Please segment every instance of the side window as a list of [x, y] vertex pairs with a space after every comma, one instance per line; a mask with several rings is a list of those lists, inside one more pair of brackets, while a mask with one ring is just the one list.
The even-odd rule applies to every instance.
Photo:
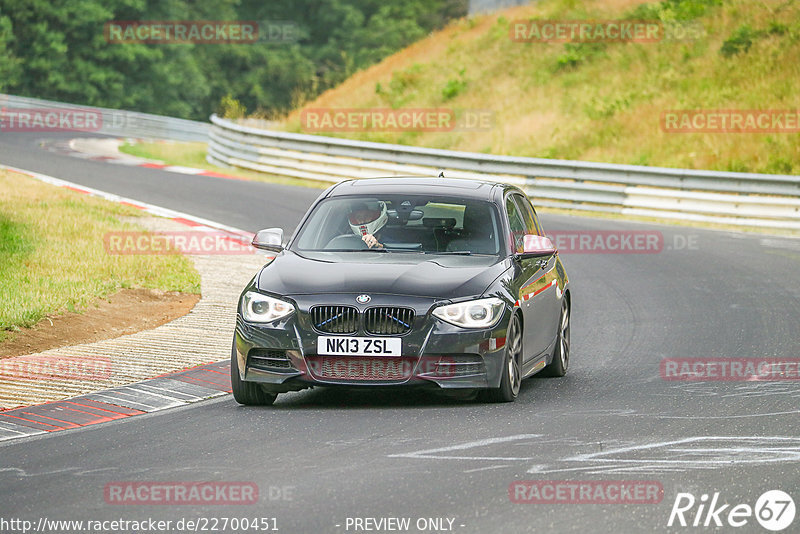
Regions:
[[544, 235], [540, 224], [533, 208], [529, 200], [519, 195], [513, 195], [515, 198], [520, 209], [528, 234]]
[[533, 215], [534, 222], [538, 231], [538, 235], [542, 236], [546, 236], [546, 233], [538, 218], [535, 209], [530, 201], [526, 201], [526, 204], [529, 205], [532, 211]]
[[515, 252], [519, 253], [523, 252], [524, 235], [526, 234], [526, 228], [518, 207], [516, 202], [514, 200], [513, 195], [509, 195], [506, 200], [506, 210], [511, 231], [512, 242]]

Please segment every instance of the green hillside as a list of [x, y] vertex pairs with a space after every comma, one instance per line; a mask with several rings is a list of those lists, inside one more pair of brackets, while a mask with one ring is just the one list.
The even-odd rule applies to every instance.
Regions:
[[[326, 108], [368, 108], [478, 110], [492, 113], [490, 127], [474, 131], [365, 131], [322, 133], [365, 140], [501, 154], [703, 169], [800, 174], [800, 133], [670, 133], [661, 126], [662, 114], [670, 110], [800, 110], [800, 1], [675, 0], [653, 3], [625, 0], [576, 1], [572, 0], [543, 0], [532, 5], [507, 10], [496, 14], [462, 19], [372, 67], [357, 74], [286, 118], [284, 129], [297, 132], [309, 131], [302, 110]], [[695, 39], [648, 42], [543, 43], [514, 41], [510, 33], [514, 21], [527, 20], [658, 20], [666, 25], [699, 28]]]

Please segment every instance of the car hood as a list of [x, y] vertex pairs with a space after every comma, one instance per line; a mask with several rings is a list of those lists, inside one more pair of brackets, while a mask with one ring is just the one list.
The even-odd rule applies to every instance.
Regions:
[[298, 254], [290, 251], [283, 251], [256, 276], [256, 286], [259, 290], [288, 296], [321, 293], [377, 293], [448, 299], [480, 295], [499, 276], [510, 267], [508, 262], [493, 256], [428, 255], [408, 253], [377, 253], [366, 252], [354, 253], [320, 252]]

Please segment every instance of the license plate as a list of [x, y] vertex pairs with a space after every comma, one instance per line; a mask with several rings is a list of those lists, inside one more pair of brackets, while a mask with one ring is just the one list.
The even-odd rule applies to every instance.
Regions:
[[325, 336], [318, 336], [317, 347], [317, 354], [322, 355], [341, 355], [364, 356], [402, 356], [402, 340], [399, 338], [388, 338]]

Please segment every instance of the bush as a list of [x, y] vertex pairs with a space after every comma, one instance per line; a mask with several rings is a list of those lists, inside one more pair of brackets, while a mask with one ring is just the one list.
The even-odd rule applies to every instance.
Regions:
[[578, 66], [584, 62], [593, 58], [605, 55], [605, 43], [566, 43], [564, 46], [564, 53], [557, 58], [554, 71], [559, 72], [557, 71], [573, 68]]
[[731, 37], [724, 41], [720, 51], [723, 56], [728, 57], [744, 52], [745, 53], [749, 50], [753, 43], [753, 39], [758, 36], [758, 32], [754, 31], [748, 24], [744, 24], [737, 29], [731, 36]]
[[449, 79], [442, 90], [442, 98], [446, 101], [456, 97], [466, 89], [468, 83], [463, 78], [464, 68], [460, 72], [460, 78], [456, 79]]
[[244, 118], [246, 114], [246, 107], [238, 100], [234, 98], [229, 94], [228, 94], [222, 98], [220, 103], [218, 116], [228, 119], [237, 119]]

